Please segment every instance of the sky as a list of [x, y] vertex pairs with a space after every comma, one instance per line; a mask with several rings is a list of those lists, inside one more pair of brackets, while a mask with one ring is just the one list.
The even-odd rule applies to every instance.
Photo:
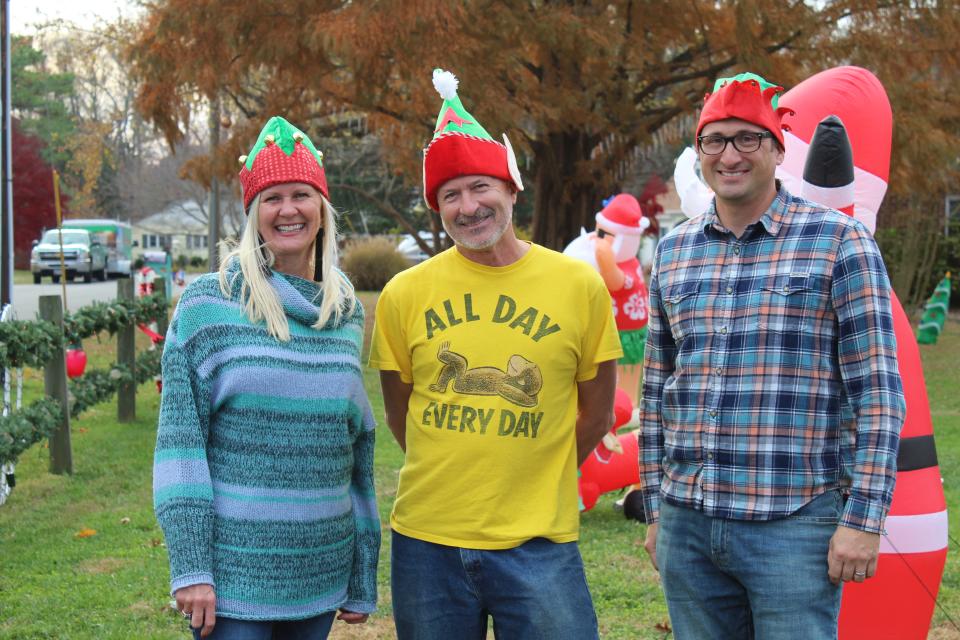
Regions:
[[62, 18], [81, 27], [93, 27], [99, 19], [108, 22], [115, 20], [121, 14], [128, 16], [133, 15], [137, 9], [130, 0], [9, 0], [11, 16], [11, 32], [18, 35], [32, 35], [35, 31], [35, 25]]

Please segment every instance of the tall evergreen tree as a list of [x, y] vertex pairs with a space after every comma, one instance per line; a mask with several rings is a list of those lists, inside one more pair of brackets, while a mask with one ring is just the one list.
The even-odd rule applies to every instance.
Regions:
[[34, 135], [44, 142], [41, 153], [44, 159], [63, 173], [70, 158], [69, 143], [75, 132], [75, 122], [67, 107], [67, 102], [73, 93], [73, 75], [65, 73], [52, 73], [46, 70], [44, 53], [34, 48], [31, 37], [13, 36], [11, 40], [11, 101], [12, 113], [20, 120], [23, 131]]

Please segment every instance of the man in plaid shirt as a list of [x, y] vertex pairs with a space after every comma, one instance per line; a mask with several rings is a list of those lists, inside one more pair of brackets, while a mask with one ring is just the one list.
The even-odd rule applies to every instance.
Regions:
[[750, 73], [720, 81], [703, 106], [697, 130], [697, 145], [704, 178], [716, 195], [711, 209], [674, 229], [658, 246], [650, 287], [650, 320], [644, 368], [640, 470], [648, 527], [645, 547], [659, 569], [676, 640], [752, 638], [836, 638], [842, 582], [867, 580], [875, 572], [880, 536], [893, 493], [899, 436], [905, 407], [897, 365], [888, 276], [870, 231], [851, 217], [790, 195], [774, 177], [785, 153], [776, 95], [783, 90]]

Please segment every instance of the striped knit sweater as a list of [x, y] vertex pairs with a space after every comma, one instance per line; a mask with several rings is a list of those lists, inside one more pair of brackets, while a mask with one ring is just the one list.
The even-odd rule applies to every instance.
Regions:
[[229, 298], [222, 295], [216, 274], [204, 275], [188, 287], [181, 298], [168, 331], [163, 357], [163, 387], [154, 469], [154, 505], [169, 551], [172, 591], [194, 584], [214, 584], [217, 616], [251, 620], [303, 619], [341, 608], [362, 613], [374, 611], [380, 531], [373, 482], [374, 420], [363, 386], [360, 355], [363, 332], [363, 311], [359, 304], [352, 317], [318, 331], [311, 327], [318, 316], [318, 285], [302, 279], [274, 272], [270, 281], [282, 301], [290, 325], [291, 341], [283, 343], [268, 335], [264, 324], [252, 324], [241, 311], [238, 282]]

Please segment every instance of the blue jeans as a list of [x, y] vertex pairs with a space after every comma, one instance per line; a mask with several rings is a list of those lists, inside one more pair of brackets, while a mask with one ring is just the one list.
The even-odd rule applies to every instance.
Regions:
[[502, 550], [478, 550], [434, 544], [405, 536], [393, 531], [391, 559], [393, 613], [399, 640], [481, 640], [486, 637], [488, 616], [493, 618], [494, 636], [500, 640], [594, 640], [598, 638], [597, 620], [586, 581], [581, 557], [576, 543], [555, 543], [543, 538], [534, 538], [515, 548]]
[[[254, 621], [217, 617], [213, 632], [205, 640], [323, 640], [328, 637], [337, 612], [329, 612], [318, 616], [301, 620], [279, 621]], [[200, 640], [200, 630], [191, 628], [195, 640]]]
[[818, 497], [787, 518], [770, 521], [746, 521], [712, 518], [698, 511], [661, 502], [656, 551], [663, 587], [676, 640], [729, 640], [758, 638], [764, 640], [835, 640], [842, 588], [829, 583], [827, 561], [829, 542], [837, 527], [843, 507], [843, 499], [839, 491], [832, 490]]

